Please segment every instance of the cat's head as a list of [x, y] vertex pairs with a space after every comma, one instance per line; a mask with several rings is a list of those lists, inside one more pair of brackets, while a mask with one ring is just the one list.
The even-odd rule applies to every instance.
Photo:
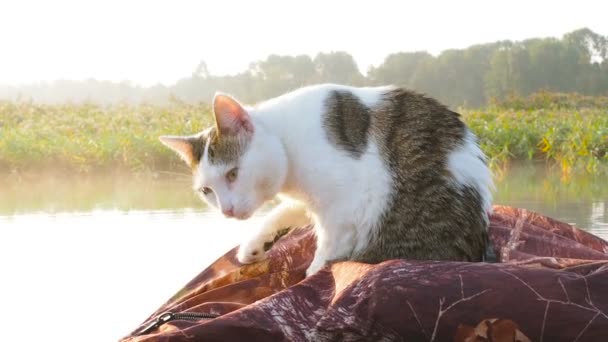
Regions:
[[193, 176], [193, 188], [206, 203], [222, 211], [225, 216], [241, 219], [247, 219], [266, 201], [272, 199], [280, 190], [285, 180], [287, 167], [287, 158], [283, 147], [278, 137], [269, 133], [263, 125], [257, 124], [250, 114], [251, 108], [246, 108], [235, 99], [227, 95], [217, 93], [214, 98], [213, 109], [215, 125], [195, 135], [187, 136], [161, 136], [160, 141], [175, 152], [191, 167]]

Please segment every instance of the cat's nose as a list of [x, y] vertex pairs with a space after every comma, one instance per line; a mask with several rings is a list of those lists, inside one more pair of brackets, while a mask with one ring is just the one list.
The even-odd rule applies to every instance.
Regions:
[[232, 217], [234, 216], [234, 209], [232, 206], [226, 209], [223, 209], [223, 213], [225, 216]]

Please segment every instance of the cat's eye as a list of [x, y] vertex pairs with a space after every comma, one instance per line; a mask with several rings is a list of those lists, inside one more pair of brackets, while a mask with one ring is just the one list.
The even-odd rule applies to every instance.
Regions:
[[211, 193], [212, 191], [212, 189], [208, 187], [202, 187], [198, 190], [205, 195], [207, 195]]
[[237, 167], [233, 167], [226, 175], [226, 178], [229, 183], [231, 183], [235, 181], [238, 175], [238, 169]]

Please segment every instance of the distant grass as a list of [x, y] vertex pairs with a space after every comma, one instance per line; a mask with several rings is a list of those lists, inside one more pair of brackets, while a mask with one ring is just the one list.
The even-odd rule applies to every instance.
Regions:
[[158, 107], [145, 105], [135, 106], [122, 105], [103, 107], [91, 104], [73, 105], [41, 105], [29, 103], [0, 102], [0, 169], [7, 169], [13, 171], [34, 171], [38, 168], [66, 169], [86, 172], [117, 167], [131, 171], [145, 171], [163, 167], [168, 167], [177, 162], [175, 155], [159, 143], [158, 136], [165, 134], [190, 134], [206, 127], [210, 124], [209, 108], [205, 105], [188, 105], [177, 101], [166, 107]]
[[495, 170], [507, 167], [513, 161], [536, 160], [543, 160], [560, 168], [562, 173], [566, 177], [575, 171], [597, 175], [608, 173], [608, 108], [601, 109], [595, 108], [585, 108], [578, 110], [559, 110], [549, 109], [519, 110], [500, 108], [490, 108], [485, 110], [463, 112], [464, 119], [479, 138], [482, 148], [490, 158], [491, 163]]
[[[190, 105], [178, 102], [162, 107], [144, 105], [136, 106], [120, 105], [105, 107], [90, 104], [68, 105], [42, 105], [30, 103], [0, 102], [0, 170], [15, 172], [31, 171], [35, 172], [42, 169], [64, 169], [86, 173], [116, 169], [125, 169], [132, 172], [175, 169], [183, 165], [173, 154], [159, 143], [157, 137], [164, 134], [190, 134], [211, 125], [208, 105]], [[608, 173], [608, 107], [602, 106], [604, 98], [579, 98], [568, 95], [545, 95], [524, 99], [515, 99], [480, 110], [461, 110], [465, 120], [479, 137], [482, 147], [489, 157], [494, 168], [499, 171], [513, 161], [530, 160], [544, 160], [559, 167], [565, 177], [574, 172], [580, 172], [598, 175]]]
[[608, 108], [608, 96], [589, 96], [576, 93], [561, 93], [545, 91], [540, 91], [524, 97], [518, 96], [511, 96], [503, 100], [492, 100], [491, 107], [505, 108], [519, 110], [526, 110], [528, 111], [542, 109], [575, 110], [585, 108]]

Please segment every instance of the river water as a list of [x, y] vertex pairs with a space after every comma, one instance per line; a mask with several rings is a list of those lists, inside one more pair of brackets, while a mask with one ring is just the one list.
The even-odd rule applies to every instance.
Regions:
[[[0, 323], [10, 329], [2, 329], [2, 340], [17, 341], [59, 340], [64, 341], [112, 341], [128, 333], [194, 276], [246, 236], [260, 220], [262, 212], [245, 222], [225, 219], [214, 212], [207, 211], [190, 190], [188, 176], [161, 173], [153, 176], [103, 176], [70, 178], [65, 176], [29, 177], [5, 175], [0, 180], [0, 264], [2, 275], [0, 286]], [[608, 185], [599, 177], [579, 176], [563, 179], [558, 171], [525, 164], [496, 177], [495, 203], [527, 208], [576, 225], [608, 239]]]

